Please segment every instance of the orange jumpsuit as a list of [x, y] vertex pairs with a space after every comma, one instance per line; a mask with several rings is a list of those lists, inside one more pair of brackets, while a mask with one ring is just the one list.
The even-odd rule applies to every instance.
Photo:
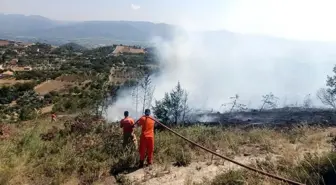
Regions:
[[138, 124], [142, 127], [141, 131], [140, 142], [139, 151], [140, 157], [140, 161], [144, 161], [146, 154], [147, 151], [147, 162], [149, 165], [152, 164], [153, 160], [154, 144], [154, 129], [155, 121], [149, 118], [149, 117], [144, 116], [140, 118]]
[[133, 126], [134, 124], [134, 120], [131, 118], [130, 117], [126, 117], [120, 121], [120, 127], [123, 128], [123, 146], [126, 147], [129, 143], [133, 142], [136, 147], [137, 147], [136, 136], [135, 138]]
[[51, 117], [52, 118], [51, 121], [56, 121], [56, 114], [52, 114]]

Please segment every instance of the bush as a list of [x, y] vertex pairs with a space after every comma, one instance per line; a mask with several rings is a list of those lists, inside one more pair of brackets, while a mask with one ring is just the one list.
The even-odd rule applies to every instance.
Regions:
[[336, 162], [336, 152], [332, 152], [322, 157], [320, 157], [316, 155], [312, 155], [310, 154], [306, 155], [304, 160], [291, 172], [291, 176], [296, 177], [300, 181], [308, 185], [314, 185], [319, 184], [332, 185], [336, 184], [336, 168], [335, 170]]
[[243, 185], [245, 184], [244, 179], [244, 175], [243, 171], [229, 171], [229, 172], [218, 175], [212, 180], [211, 185]]
[[186, 149], [180, 148], [181, 149], [176, 149], [175, 157], [175, 161], [174, 165], [181, 167], [182, 166], [186, 167], [187, 166], [191, 163], [191, 158], [192, 160], [191, 154], [189, 150], [190, 149]]
[[117, 183], [124, 185], [130, 185], [133, 183], [129, 180], [131, 179], [128, 179], [125, 175], [121, 174], [122, 175], [117, 175], [116, 178]]
[[15, 76], [17, 80], [35, 80], [44, 81], [49, 79], [53, 79], [53, 80], [62, 75], [66, 74], [68, 72], [64, 71], [52, 70], [48, 70], [40, 71], [34, 70], [32, 71], [27, 71], [17, 72]]
[[[110, 156], [104, 146], [108, 146], [105, 143], [104, 137], [109, 137], [109, 133], [114, 133], [117, 129], [111, 129], [111, 125], [101, 124], [105, 123], [94, 117], [87, 115], [82, 115], [72, 120], [70, 120], [64, 123], [64, 129], [58, 129], [54, 127], [41, 134], [37, 134], [36, 130], [32, 132], [34, 136], [34, 140], [29, 139], [31, 135], [27, 135], [26, 139], [22, 140], [20, 148], [29, 149], [24, 146], [37, 139], [40, 141], [39, 148], [35, 152], [35, 158], [31, 162], [34, 167], [30, 172], [30, 174], [39, 178], [35, 179], [36, 183], [39, 183], [43, 181], [52, 182], [55, 184], [63, 184], [68, 174], [75, 174], [80, 180], [80, 184], [91, 184], [100, 178], [102, 172], [108, 173], [109, 168], [115, 164], [118, 159]], [[106, 136], [102, 136], [104, 130], [111, 130]], [[120, 152], [123, 147], [119, 147]], [[115, 139], [113, 142], [118, 143]]]
[[119, 151], [113, 151], [117, 153], [118, 153], [118, 160], [112, 165], [111, 172], [112, 174], [116, 175], [121, 173], [133, 171], [133, 169], [137, 169], [138, 163], [139, 165], [139, 160], [138, 153], [130, 148], [126, 148], [128, 149], [122, 149]]
[[27, 108], [25, 107], [21, 109], [19, 113], [19, 119], [23, 121], [30, 120], [36, 118], [37, 115], [35, 110], [31, 108]]
[[21, 96], [24, 95], [25, 92], [34, 90], [33, 89], [33, 88], [36, 84], [35, 82], [32, 82], [28, 83], [19, 83], [12, 86], [8, 86], [0, 87], [0, 104], [8, 104], [15, 100]]

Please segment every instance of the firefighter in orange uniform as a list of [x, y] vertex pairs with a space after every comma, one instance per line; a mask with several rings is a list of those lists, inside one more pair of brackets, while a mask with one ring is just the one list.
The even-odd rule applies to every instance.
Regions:
[[140, 162], [139, 166], [141, 169], [144, 165], [144, 161], [147, 153], [147, 164], [148, 166], [152, 165], [153, 161], [154, 143], [154, 127], [156, 122], [154, 121], [150, 115], [151, 114], [149, 109], [146, 109], [145, 111], [145, 115], [143, 116], [137, 121], [136, 125], [138, 125], [142, 127], [141, 130], [140, 143], [139, 150], [140, 158]]
[[126, 111], [124, 113], [124, 120], [123, 118], [120, 122], [120, 127], [123, 128], [123, 147], [125, 147], [129, 145], [130, 143], [134, 143], [134, 145], [137, 149], [137, 142], [136, 137], [134, 133], [134, 121], [133, 119], [129, 117], [129, 113], [130, 112]]
[[51, 122], [55, 122], [56, 120], [56, 114], [54, 113], [52, 113], [51, 118]]

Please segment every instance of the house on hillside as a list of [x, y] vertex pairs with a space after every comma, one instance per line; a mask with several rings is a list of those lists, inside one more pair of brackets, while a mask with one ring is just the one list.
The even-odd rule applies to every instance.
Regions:
[[25, 43], [24, 46], [24, 48], [27, 48], [33, 45], [34, 44], [29, 43]]
[[10, 66], [17, 66], [18, 60], [19, 59], [12, 59], [9, 63]]
[[23, 66], [24, 71], [31, 71], [32, 69], [33, 68], [29, 66], [25, 66], [24, 68]]
[[18, 59], [12, 59], [12, 60], [8, 62], [5, 66], [5, 69], [10, 70], [15, 72], [16, 71], [31, 71], [32, 69], [32, 67], [28, 66], [20, 66], [16, 63], [18, 63]]
[[10, 68], [11, 70], [17, 72], [15, 71], [20, 71], [18, 72], [23, 71], [32, 71], [32, 67], [28, 66], [22, 66], [24, 67], [17, 66], [12, 67]]
[[155, 48], [151, 47], [147, 47], [149, 48], [145, 48], [144, 51], [148, 53], [150, 53], [154, 52]]
[[0, 40], [0, 46], [6, 46], [10, 44], [10, 42], [6, 40]]
[[10, 70], [15, 72], [18, 71], [31, 71], [34, 69], [30, 66], [26, 66], [12, 65], [7, 65], [5, 68], [5, 69]]
[[6, 71], [0, 74], [0, 79], [9, 78], [13, 77], [14, 75], [14, 73], [10, 71]]

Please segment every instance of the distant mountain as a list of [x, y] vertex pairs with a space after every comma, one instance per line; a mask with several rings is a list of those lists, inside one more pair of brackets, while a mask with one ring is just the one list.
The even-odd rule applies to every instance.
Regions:
[[33, 16], [28, 16], [16, 14], [7, 15], [3, 14], [0, 14], [0, 33], [3, 34], [16, 34], [18, 33], [36, 29], [43, 29], [50, 28], [57, 25], [57, 22], [46, 18], [41, 16], [31, 15]]
[[157, 24], [149, 22], [121, 21], [95, 21], [73, 22], [64, 22], [51, 20], [47, 18], [39, 16], [10, 15], [0, 14], [0, 38], [11, 39], [20, 39], [24, 40], [31, 39], [35, 39], [38, 41], [44, 40], [53, 41], [59, 41], [61, 43], [81, 41], [88, 42], [98, 40], [100, 42], [106, 40], [112, 43], [139, 43], [139, 44], [147, 42], [154, 37], [160, 37], [163, 39], [171, 39], [173, 30], [177, 29], [177, 27], [166, 24]]

